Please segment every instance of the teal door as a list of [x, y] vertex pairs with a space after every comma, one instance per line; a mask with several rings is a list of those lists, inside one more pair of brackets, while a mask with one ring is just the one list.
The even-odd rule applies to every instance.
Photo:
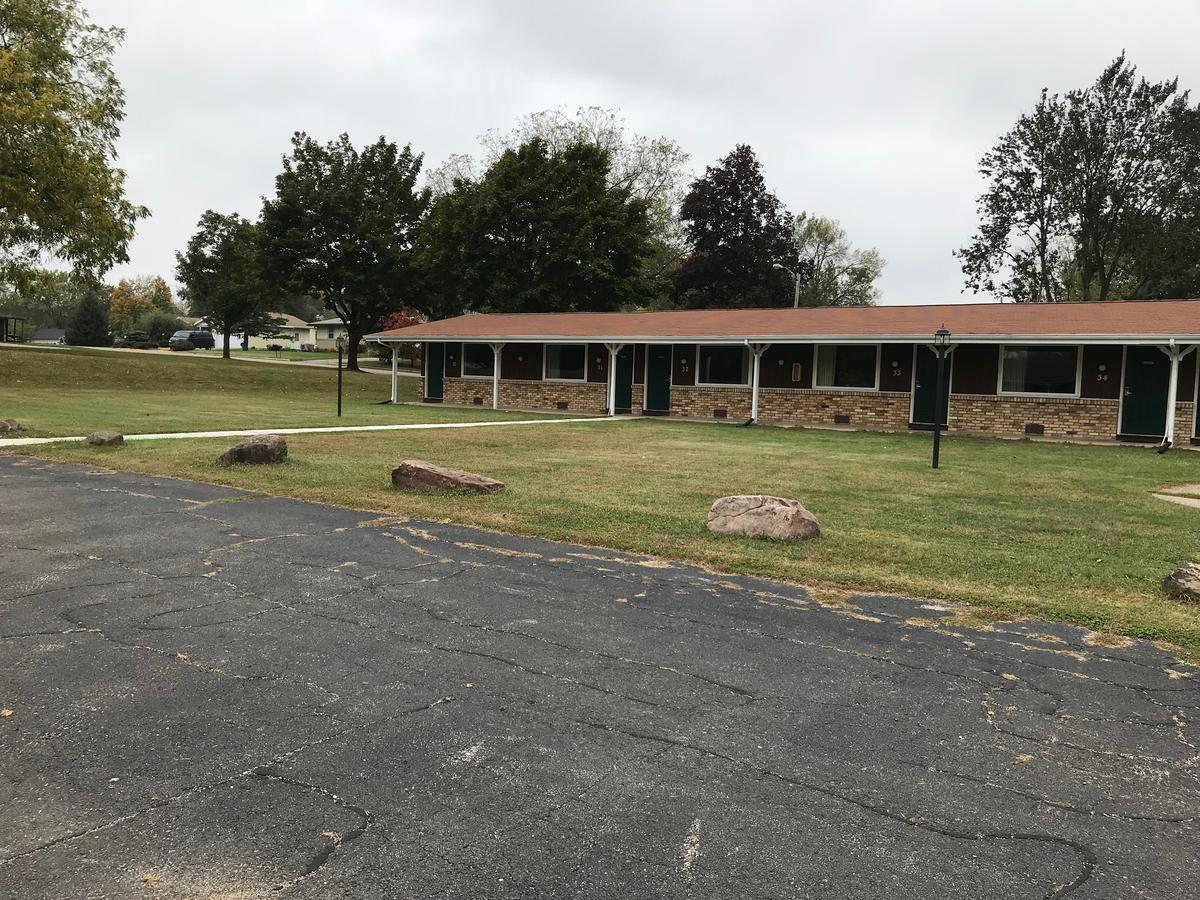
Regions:
[[653, 414], [668, 414], [670, 407], [670, 391], [672, 360], [672, 345], [651, 345], [646, 347], [645, 412]]
[[1123, 435], [1153, 438], [1160, 438], [1164, 436], [1166, 425], [1167, 401], [1170, 373], [1170, 359], [1155, 346], [1129, 346], [1126, 353], [1120, 430]]
[[952, 354], [947, 355], [945, 363], [943, 389], [940, 404], [936, 401], [936, 393], [938, 361], [935, 353], [926, 346], [918, 345], [916, 349], [914, 372], [914, 390], [912, 412], [912, 424], [932, 426], [935, 422], [935, 409], [940, 418], [940, 424], [947, 425], [948, 419]]
[[632, 396], [634, 353], [633, 345], [626, 345], [617, 353], [615, 375], [616, 379], [615, 392], [615, 412], [626, 413], [632, 412]]
[[444, 344], [439, 342], [425, 344], [425, 389], [424, 400], [428, 402], [439, 402], [443, 399], [444, 381]]

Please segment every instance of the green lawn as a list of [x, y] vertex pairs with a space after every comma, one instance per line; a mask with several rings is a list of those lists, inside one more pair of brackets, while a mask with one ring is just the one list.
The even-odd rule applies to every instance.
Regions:
[[[231, 350], [231, 354], [234, 359], [251, 357], [260, 358], [280, 359], [294, 361], [307, 361], [329, 359], [336, 359], [336, 351], [310, 351], [286, 350], [277, 352], [264, 349], [257, 349], [243, 350], [236, 348]], [[205, 349], [189, 351], [191, 355], [211, 357], [222, 357], [222, 351], [218, 349], [209, 350]], [[362, 362], [375, 362], [372, 358]]]
[[[106, 427], [128, 433], [447, 421], [526, 417], [530, 415], [446, 408], [433, 405], [380, 405], [390, 397], [390, 379], [377, 374], [345, 372], [343, 418], [336, 418], [336, 372], [331, 369], [273, 365], [178, 354], [119, 353], [107, 350], [0, 348], [0, 418], [16, 418], [27, 429], [22, 436], [78, 435]], [[401, 401], [417, 400], [418, 379], [401, 376], [399, 386]]]
[[[949, 436], [944, 443], [944, 468], [931, 471], [927, 434], [884, 435], [645, 420], [511, 428], [289, 436], [289, 461], [277, 467], [219, 469], [213, 459], [230, 441], [198, 440], [134, 443], [110, 451], [71, 445], [33, 448], [38, 455], [108, 467], [196, 478], [277, 494], [338, 503], [394, 515], [446, 520], [693, 561], [727, 571], [780, 577], [827, 589], [863, 589], [967, 602], [981, 615], [1042, 617], [1176, 644], [1189, 658], [1200, 659], [1200, 610], [1171, 603], [1158, 589], [1164, 574], [1200, 552], [1200, 512], [1152, 498], [1159, 486], [1200, 482], [1200, 454], [1178, 450], [1160, 457], [1147, 448], [1076, 446]], [[220, 361], [158, 362], [151, 386], [131, 380], [97, 383], [91, 355], [59, 356], [15, 388], [4, 376], [16, 355], [0, 353], [0, 417], [12, 415], [78, 434], [106, 418], [125, 425], [111, 410], [139, 407], [152, 398], [164, 417], [171, 405], [203, 402], [209, 425], [229, 425], [231, 415], [298, 425], [306, 411], [323, 424], [331, 419], [315, 409], [332, 404], [332, 373], [251, 364], [234, 365], [237, 386], [187, 395], [186, 373], [219, 371]], [[762, 492], [798, 498], [821, 519], [825, 535], [813, 542], [785, 545], [709, 535], [704, 528], [708, 504], [721, 494]], [[391, 490], [388, 471], [407, 456], [463, 467], [504, 479], [507, 490], [495, 496], [431, 496]], [[387, 379], [362, 374], [353, 378], [349, 422], [411, 414], [429, 420], [450, 415], [481, 418], [490, 413], [426, 407], [371, 407], [387, 391]]]

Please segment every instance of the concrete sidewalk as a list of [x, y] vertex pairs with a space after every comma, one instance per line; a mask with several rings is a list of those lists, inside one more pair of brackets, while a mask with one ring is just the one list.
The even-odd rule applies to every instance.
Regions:
[[[507, 420], [472, 422], [430, 423], [411, 423], [384, 425], [340, 426], [254, 429], [135, 434], [124, 434], [125, 441], [239, 437], [273, 434], [286, 435], [355, 432], [454, 429], [502, 426], [522, 426], [583, 423], [596, 423], [633, 420], [637, 417], [621, 416], [621, 417], [554, 418], [523, 420]], [[86, 436], [67, 436], [63, 437], [36, 437], [0, 439], [0, 449], [85, 441]]]

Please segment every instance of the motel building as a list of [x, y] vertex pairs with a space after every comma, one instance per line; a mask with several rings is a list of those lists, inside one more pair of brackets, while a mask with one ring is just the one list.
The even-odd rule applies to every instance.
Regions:
[[[473, 314], [370, 335], [367, 339], [385, 343], [421, 342], [425, 348], [422, 396], [426, 402], [505, 409], [661, 416], [887, 431], [932, 428], [938, 415], [949, 431], [1068, 439], [1200, 445], [1200, 418], [1194, 414], [1200, 397], [1200, 300], [1039, 304], [990, 303], [965, 305], [527, 314]], [[938, 344], [946, 362], [942, 397], [937, 397]], [[396, 374], [393, 368], [392, 399], [396, 401]]]

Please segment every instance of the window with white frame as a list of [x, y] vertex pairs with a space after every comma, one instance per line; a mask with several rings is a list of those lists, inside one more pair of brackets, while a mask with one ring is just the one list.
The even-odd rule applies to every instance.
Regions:
[[544, 378], [548, 380], [573, 381], [586, 381], [586, 344], [546, 344], [545, 348], [544, 365]]
[[1079, 348], [1075, 346], [1005, 346], [1002, 355], [1000, 382], [1000, 392], [1007, 394], [1061, 395], [1077, 395], [1079, 391]]
[[697, 383], [703, 385], [727, 386], [744, 386], [749, 384], [749, 350], [743, 345], [700, 345], [698, 349], [697, 362]]
[[879, 349], [877, 345], [817, 345], [816, 350], [816, 363], [814, 371], [814, 387], [865, 390], [874, 390], [878, 388], [878, 373]]
[[464, 377], [493, 378], [495, 360], [493, 350], [488, 344], [474, 343], [465, 343], [463, 347], [462, 373]]

